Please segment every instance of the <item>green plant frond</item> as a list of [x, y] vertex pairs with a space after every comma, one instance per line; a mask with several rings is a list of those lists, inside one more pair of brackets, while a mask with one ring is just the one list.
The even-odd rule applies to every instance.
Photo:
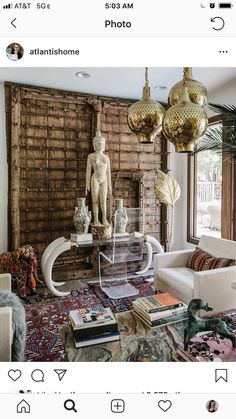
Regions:
[[236, 138], [235, 133], [231, 130], [225, 131], [221, 126], [213, 128], [209, 127], [207, 131], [200, 141], [196, 145], [194, 150], [193, 155], [200, 153], [198, 152], [211, 151], [220, 154], [224, 154], [225, 158], [232, 158], [236, 160]]
[[224, 160], [227, 159], [231, 159], [236, 163], [236, 105], [228, 105], [214, 104], [210, 103], [209, 108], [216, 113], [220, 114], [221, 118], [223, 122], [223, 126], [221, 125], [213, 126], [215, 125], [209, 126], [207, 131], [201, 139], [195, 146], [194, 152], [191, 154], [195, 155], [201, 152], [207, 151], [211, 151], [218, 154], [222, 155]]
[[209, 108], [213, 111], [220, 114], [221, 117], [223, 122], [224, 122], [224, 126], [228, 126], [235, 127], [236, 125], [236, 106], [234, 105], [223, 105], [213, 104], [209, 104]]

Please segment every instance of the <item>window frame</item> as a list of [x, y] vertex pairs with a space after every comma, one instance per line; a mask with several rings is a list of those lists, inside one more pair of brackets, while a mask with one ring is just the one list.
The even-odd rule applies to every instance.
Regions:
[[[236, 172], [235, 164], [229, 159], [225, 159], [223, 154], [222, 169], [222, 201], [221, 210], [221, 237], [226, 239], [233, 240], [236, 235], [236, 229], [234, 221], [235, 216], [234, 212], [236, 192], [236, 184], [234, 180]], [[192, 156], [188, 155], [187, 174], [187, 242], [197, 245], [199, 241], [199, 238], [194, 236], [195, 211], [196, 197], [196, 156]], [[223, 123], [221, 116], [217, 115], [209, 118], [209, 126]]]

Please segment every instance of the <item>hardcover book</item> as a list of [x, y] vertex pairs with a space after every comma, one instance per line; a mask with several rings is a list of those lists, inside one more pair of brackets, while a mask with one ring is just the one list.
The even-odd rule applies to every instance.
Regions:
[[89, 339], [74, 338], [74, 340], [76, 348], [80, 348], [88, 346], [93, 345], [110, 342], [120, 340], [120, 336], [119, 332], [112, 332], [114, 333], [109, 333], [95, 337], [92, 337]]
[[83, 338], [101, 335], [105, 333], [112, 332], [118, 332], [118, 323], [110, 323], [106, 324], [100, 324], [95, 327], [83, 328], [72, 328], [74, 337], [80, 339], [78, 338]]
[[95, 327], [101, 324], [116, 323], [116, 320], [110, 308], [105, 308], [101, 305], [98, 305], [92, 308], [80, 308], [76, 310], [73, 310], [69, 312], [69, 317], [73, 328], [82, 328]]
[[187, 312], [187, 307], [189, 307], [185, 304], [184, 303], [182, 307], [173, 308], [153, 313], [149, 313], [142, 309], [137, 305], [134, 305], [133, 309], [138, 313], [143, 316], [146, 320], [150, 322], [161, 319], [179, 314], [182, 314]]
[[138, 306], [142, 309], [149, 313], [153, 313], [165, 310], [170, 309], [181, 307], [183, 306], [183, 302], [180, 300], [174, 297], [168, 293], [159, 293], [161, 294], [156, 294], [152, 296], [139, 298], [133, 302], [133, 306]]
[[146, 324], [146, 326], [152, 329], [158, 327], [164, 326], [165, 325], [182, 321], [187, 319], [188, 317], [187, 311], [186, 313], [179, 314], [172, 316], [167, 317], [162, 319], [156, 320], [152, 322], [147, 321], [143, 316], [138, 313], [134, 311], [134, 313], [142, 322]]

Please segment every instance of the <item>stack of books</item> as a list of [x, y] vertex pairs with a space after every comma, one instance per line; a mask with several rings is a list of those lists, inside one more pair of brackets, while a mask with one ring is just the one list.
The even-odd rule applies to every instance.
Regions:
[[173, 323], [187, 319], [187, 305], [178, 299], [174, 297], [168, 293], [160, 293], [152, 296], [137, 298], [133, 303], [133, 310], [135, 315], [150, 328], [160, 327], [160, 326], [168, 324]]
[[120, 339], [120, 334], [118, 329], [118, 325], [117, 321], [112, 312], [110, 308], [105, 308], [101, 305], [97, 305], [96, 307], [90, 308], [82, 308], [75, 310], [69, 311], [69, 317], [71, 324], [76, 348], [108, 342], [115, 341]]

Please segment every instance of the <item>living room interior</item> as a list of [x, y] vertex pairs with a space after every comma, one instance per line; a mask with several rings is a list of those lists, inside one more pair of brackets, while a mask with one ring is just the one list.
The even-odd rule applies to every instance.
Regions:
[[[0, 133], [1, 200], [0, 206], [0, 361], [73, 361], [126, 361], [188, 362], [195, 361], [236, 361], [236, 269], [235, 186], [236, 68], [151, 68], [145, 68], [6, 68], [0, 70]], [[201, 330], [199, 316], [205, 320]]]

